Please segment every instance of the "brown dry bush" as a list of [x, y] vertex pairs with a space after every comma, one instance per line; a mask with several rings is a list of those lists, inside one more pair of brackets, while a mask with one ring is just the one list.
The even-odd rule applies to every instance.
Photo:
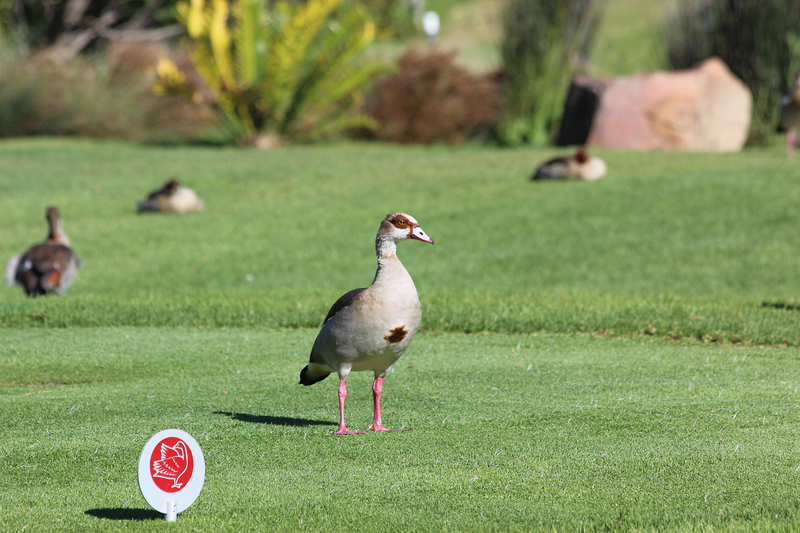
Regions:
[[208, 128], [203, 108], [186, 104], [176, 98], [167, 98], [154, 95], [151, 88], [158, 57], [170, 51], [160, 45], [144, 43], [110, 43], [104, 52], [88, 56], [78, 56], [65, 63], [54, 62], [44, 52], [25, 60], [5, 61], [2, 67], [3, 77], [0, 81], [0, 108], [7, 111], [0, 116], [0, 136], [43, 135], [74, 135], [99, 138], [113, 138], [140, 141], [185, 140], [201, 136]]
[[379, 127], [372, 135], [375, 139], [389, 142], [430, 144], [438, 142], [456, 144], [476, 135], [486, 135], [496, 126], [502, 107], [497, 79], [489, 75], [474, 75], [454, 63], [455, 52], [447, 53], [436, 51], [425, 53], [411, 49], [400, 58], [397, 71], [376, 81], [373, 93], [367, 104], [367, 112], [378, 121]]

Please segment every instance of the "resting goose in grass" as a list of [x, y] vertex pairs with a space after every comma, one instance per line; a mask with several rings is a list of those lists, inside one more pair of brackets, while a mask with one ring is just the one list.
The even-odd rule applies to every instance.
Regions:
[[539, 167], [530, 180], [558, 179], [580, 179], [586, 181], [593, 181], [598, 180], [605, 176], [607, 170], [604, 162], [599, 158], [588, 155], [584, 147], [577, 148], [575, 155], [568, 157], [559, 157], [548, 160]]
[[421, 307], [413, 280], [396, 255], [397, 243], [408, 238], [433, 244], [433, 240], [426, 235], [413, 217], [402, 213], [389, 214], [382, 222], [376, 237], [376, 248], [378, 267], [374, 280], [369, 287], [351, 290], [336, 301], [329, 311], [312, 348], [308, 365], [300, 373], [300, 383], [307, 386], [322, 380], [335, 371], [340, 381], [338, 389], [340, 422], [337, 434], [365, 433], [348, 430], [345, 424], [344, 409], [346, 394], [345, 379], [351, 371], [373, 371], [374, 418], [368, 429], [376, 431], [390, 431], [382, 425], [380, 406], [383, 379], [411, 342], [421, 322]]
[[177, 213], [198, 212], [203, 210], [204, 206], [203, 202], [195, 191], [182, 186], [178, 181], [173, 179], [165, 183], [161, 189], [154, 191], [148, 195], [147, 199], [138, 202], [138, 212], [164, 212]]
[[11, 259], [7, 265], [6, 272], [6, 281], [13, 270], [13, 280], [21, 285], [28, 296], [32, 297], [53, 293], [63, 295], [72, 283], [81, 263], [70, 247], [70, 241], [63, 229], [57, 207], [48, 207], [46, 216], [50, 229], [47, 239], [42, 243], [33, 246], [20, 256]]
[[786, 131], [786, 151], [788, 159], [793, 157], [794, 151], [796, 144], [796, 135], [797, 131], [800, 126], [800, 75], [799, 73], [793, 90], [782, 97], [780, 103], [780, 116], [779, 131]]

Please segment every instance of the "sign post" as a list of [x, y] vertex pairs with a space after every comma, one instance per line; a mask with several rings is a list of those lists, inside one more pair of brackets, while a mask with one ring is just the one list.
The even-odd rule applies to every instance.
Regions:
[[145, 445], [140, 456], [138, 466], [138, 478], [140, 489], [145, 499], [151, 507], [164, 514], [167, 521], [173, 522], [177, 520], [177, 514], [190, 506], [197, 498], [204, 484], [205, 466], [203, 454], [196, 440], [186, 432], [176, 429], [168, 429], [155, 434]]

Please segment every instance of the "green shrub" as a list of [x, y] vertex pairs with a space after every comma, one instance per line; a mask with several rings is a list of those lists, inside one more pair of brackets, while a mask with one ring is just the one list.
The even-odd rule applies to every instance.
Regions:
[[568, 85], [580, 62], [588, 56], [599, 17], [594, 0], [511, 0], [503, 19], [503, 39], [501, 45], [501, 54], [506, 110], [499, 129], [501, 143], [512, 145], [526, 143], [542, 145], [550, 141], [559, 122]]
[[[335, 134], [355, 126], [372, 125], [367, 117], [351, 112], [361, 100], [360, 90], [382, 68], [373, 64], [361, 64], [355, 61], [360, 52], [375, 39], [376, 28], [363, 7], [355, 3], [338, 0], [310, 0], [306, 3], [275, 2], [269, 7], [261, 0], [241, 0], [234, 2], [223, 0], [193, 0], [178, 4], [179, 20], [186, 27], [190, 42], [192, 62], [213, 95], [215, 107], [222, 121], [239, 143], [270, 146], [285, 138], [311, 139]], [[183, 79], [184, 73], [163, 61], [159, 69], [159, 80], [154, 89], [161, 94], [180, 94], [193, 98]]]
[[711, 56], [719, 56], [753, 93], [754, 102], [749, 144], [765, 144], [774, 128], [780, 98], [794, 83], [800, 57], [800, 0], [684, 0], [666, 21], [666, 36], [669, 59], [673, 67], [679, 69], [689, 68]]

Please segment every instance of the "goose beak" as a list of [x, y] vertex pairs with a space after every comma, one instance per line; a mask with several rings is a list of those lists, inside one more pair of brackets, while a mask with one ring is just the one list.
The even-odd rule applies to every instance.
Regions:
[[432, 244], [434, 244], [434, 240], [428, 237], [419, 225], [415, 225], [410, 235], [410, 238], [418, 240]]

